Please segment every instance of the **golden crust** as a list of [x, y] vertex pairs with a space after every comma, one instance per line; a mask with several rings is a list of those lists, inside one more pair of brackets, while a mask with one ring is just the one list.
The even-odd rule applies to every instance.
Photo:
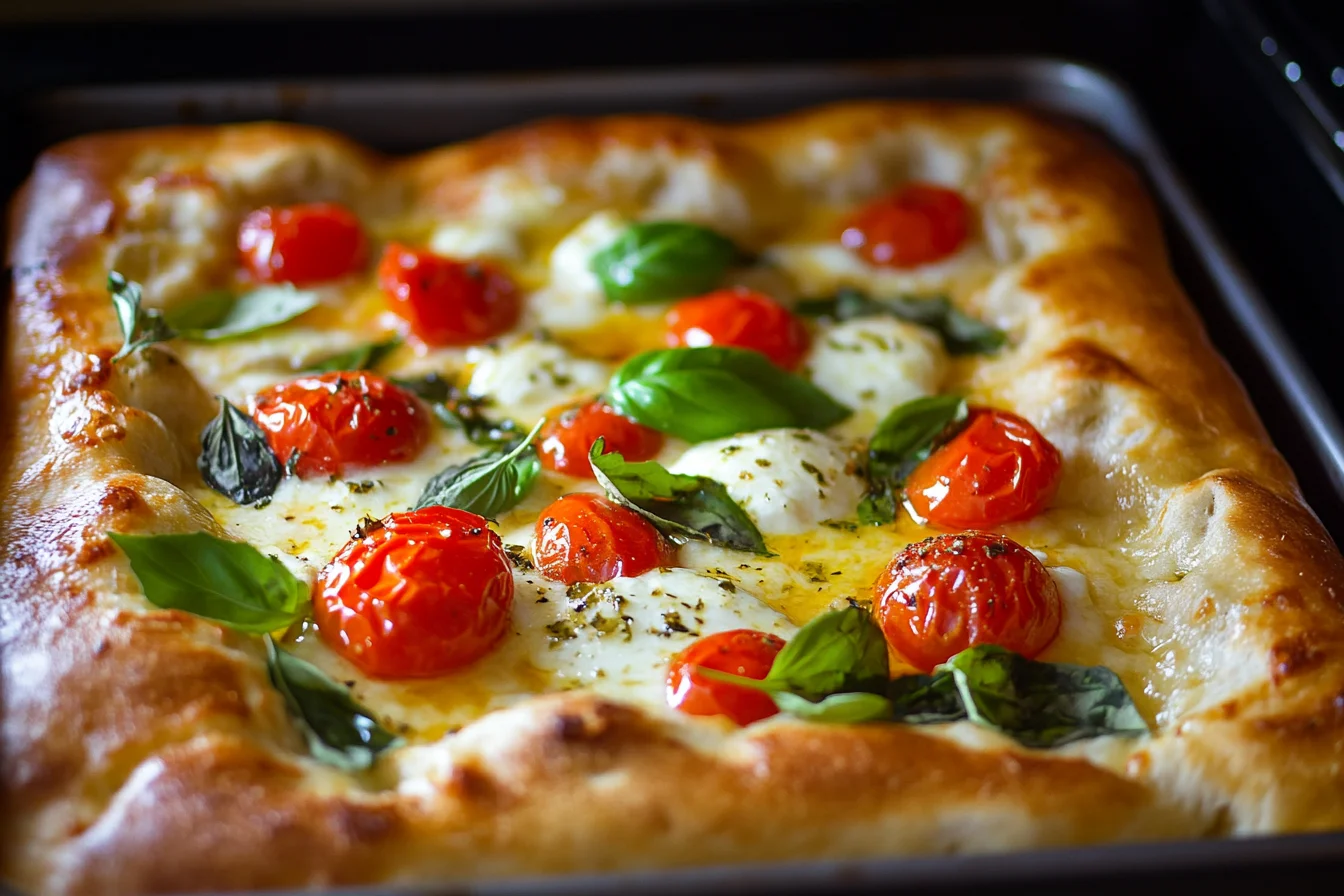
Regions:
[[[1138, 178], [1093, 138], [1014, 110], [959, 105], [862, 103], [729, 128], [664, 117], [550, 121], [390, 164], [332, 134], [278, 125], [163, 130], [84, 137], [46, 153], [12, 208], [9, 260], [15, 271], [8, 346], [0, 649], [5, 877], [47, 892], [104, 893], [470, 877], [741, 861], [992, 850], [1132, 839], [1344, 827], [1344, 564], [1169, 271], [1156, 218]], [[438, 743], [395, 750], [371, 772], [353, 778], [307, 761], [252, 642], [186, 616], [116, 599], [130, 572], [102, 534], [211, 528], [210, 516], [182, 491], [211, 398], [166, 350], [112, 369], [115, 323], [99, 281], [109, 251], [132, 262], [174, 223], [135, 207], [134, 184], [169, 170], [206, 222], [199, 248], [178, 259], [190, 278], [220, 263], [218, 240], [255, 203], [333, 198], [406, 216], [502, 217], [522, 230], [609, 205], [710, 222], [752, 245], [766, 244], [807, 204], [861, 201], [936, 160], [951, 160], [976, 203], [1001, 271], [970, 303], [1013, 333], [1014, 347], [970, 372], [973, 388], [1033, 418], [1068, 458], [1058, 505], [1039, 524], [1064, 527], [1077, 542], [1122, 547], [1135, 576], [1119, 598], [1153, 619], [1160, 660], [1140, 685], [1156, 702], [1156, 736], [1096, 752], [1029, 752], [999, 739], [900, 727], [826, 728], [779, 721], [729, 734], [675, 728], [636, 709], [580, 693], [546, 696], [486, 717]], [[149, 300], [171, 304], [175, 281], [165, 276]]]

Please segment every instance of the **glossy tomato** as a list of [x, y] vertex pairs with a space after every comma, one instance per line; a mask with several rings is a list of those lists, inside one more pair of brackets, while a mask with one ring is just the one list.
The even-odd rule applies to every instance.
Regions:
[[935, 451], [908, 476], [904, 485], [911, 510], [920, 518], [940, 527], [965, 529], [990, 527], [1035, 516], [1048, 506], [1057, 490], [1062, 470], [1062, 457], [1058, 449], [1025, 419], [1005, 411], [975, 407], [960, 432]]
[[568, 584], [580, 582], [605, 582], [621, 576], [636, 576], [653, 569], [672, 565], [675, 561], [675, 548], [651, 523], [638, 513], [595, 494], [580, 493], [563, 496], [543, 510], [536, 523], [533, 561], [539, 572], [546, 578]]
[[967, 238], [969, 227], [969, 212], [963, 197], [955, 190], [923, 183], [911, 183], [862, 208], [847, 223], [841, 235], [841, 243], [873, 264], [897, 268], [908, 268], [940, 260], [953, 254]]
[[809, 335], [801, 320], [771, 298], [743, 287], [734, 287], [677, 303], [666, 315], [666, 342], [670, 347], [720, 345], [755, 350], [767, 356], [773, 363], [787, 370], [795, 369], [809, 348]]
[[577, 477], [594, 478], [589, 453], [594, 442], [599, 438], [603, 439], [605, 452], [620, 452], [627, 461], [644, 461], [655, 457], [664, 445], [664, 436], [658, 431], [634, 422], [600, 401], [593, 401], [563, 411], [546, 423], [539, 435], [539, 454], [543, 466], [560, 473]]
[[237, 244], [241, 262], [256, 280], [263, 282], [289, 282], [299, 286], [337, 279], [359, 270], [367, 259], [367, 241], [358, 218], [345, 207], [334, 203], [314, 203], [275, 208], [267, 207], [254, 211], [245, 218], [239, 230]]
[[960, 651], [978, 644], [994, 644], [1032, 658], [1050, 644], [1060, 628], [1062, 605], [1058, 587], [1045, 567], [1032, 553], [1004, 536], [975, 532], [941, 535], [910, 546], [899, 552], [874, 584], [873, 594], [878, 620], [890, 645], [915, 667], [928, 671]]
[[377, 375], [365, 370], [306, 376], [259, 393], [251, 401], [251, 415], [265, 433], [271, 447], [284, 466], [302, 478], [341, 474], [346, 467], [357, 467], [409, 460], [418, 455], [430, 438], [431, 426], [430, 413], [415, 396]]
[[322, 636], [333, 649], [369, 675], [380, 678], [404, 678], [440, 675], [471, 663], [488, 653], [507, 631], [515, 587], [510, 563], [498, 536], [489, 529], [486, 519], [461, 510], [433, 506], [405, 513], [394, 513], [378, 523], [368, 522], [322, 571], [313, 613]]
[[517, 321], [522, 306], [519, 291], [509, 276], [488, 262], [458, 260], [393, 243], [387, 246], [379, 266], [379, 281], [392, 311], [405, 320], [414, 334], [425, 343], [435, 346], [458, 346], [476, 344], [489, 340], [512, 328]]
[[746, 725], [776, 714], [778, 710], [768, 694], [729, 683], [706, 678], [696, 668], [702, 667], [759, 680], [765, 678], [785, 642], [775, 635], [752, 630], [741, 629], [723, 632], [700, 638], [671, 660], [666, 683], [666, 695], [669, 705], [687, 714], [702, 716], [725, 715], [739, 725]]

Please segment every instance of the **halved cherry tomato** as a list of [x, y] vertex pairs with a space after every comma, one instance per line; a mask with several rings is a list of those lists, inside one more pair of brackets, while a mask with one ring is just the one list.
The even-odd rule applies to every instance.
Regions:
[[908, 268], [939, 260], [952, 255], [966, 239], [969, 228], [969, 214], [965, 201], [957, 191], [929, 184], [911, 183], [864, 207], [849, 220], [841, 235], [841, 243], [874, 264], [897, 268]]
[[784, 640], [774, 635], [753, 630], [742, 629], [723, 632], [700, 638], [672, 659], [666, 682], [666, 695], [669, 705], [687, 714], [703, 716], [724, 715], [743, 726], [776, 714], [778, 710], [768, 694], [733, 684], [709, 679], [698, 672], [697, 666], [759, 680], [768, 674], [776, 656], [785, 645]]
[[1009, 412], [985, 408], [974, 408], [961, 431], [927, 458], [905, 479], [906, 497], [915, 515], [937, 526], [962, 529], [985, 528], [1034, 516], [1047, 507], [1057, 490], [1062, 469], [1062, 458], [1058, 449], [1026, 420]]
[[801, 321], [773, 299], [744, 287], [735, 287], [716, 291], [700, 297], [679, 302], [666, 313], [666, 342], [670, 347], [720, 345], [755, 350], [767, 356], [773, 363], [787, 370], [795, 369], [810, 346], [808, 332]]
[[675, 561], [676, 549], [651, 523], [638, 513], [595, 494], [579, 493], [561, 497], [542, 511], [536, 523], [533, 561], [538, 571], [546, 578], [568, 584], [580, 582], [605, 582], [621, 576], [636, 576], [653, 569], [672, 565]]
[[251, 401], [251, 415], [265, 433], [270, 446], [286, 469], [292, 463], [295, 474], [302, 478], [340, 474], [347, 466], [356, 467], [409, 460], [418, 455], [430, 438], [430, 413], [417, 398], [380, 376], [366, 371], [347, 371], [302, 377], [259, 393]]
[[461, 346], [484, 342], [510, 329], [517, 321], [521, 307], [519, 291], [509, 276], [488, 262], [458, 260], [393, 243], [387, 246], [379, 266], [379, 281], [393, 312], [407, 321], [412, 332], [427, 344], [435, 346]]
[[897, 554], [873, 586], [877, 617], [889, 644], [911, 664], [927, 672], [965, 648], [980, 644], [994, 644], [1032, 658], [1048, 646], [1059, 630], [1063, 607], [1057, 585], [1043, 565], [1032, 553], [1006, 537], [987, 533], [944, 534], [909, 546]]
[[241, 261], [255, 279], [262, 282], [289, 282], [300, 286], [340, 278], [361, 268], [367, 259], [367, 241], [358, 218], [345, 207], [334, 203], [311, 203], [278, 208], [266, 207], [254, 211], [245, 218], [239, 230], [237, 243]]
[[620, 452], [627, 461], [643, 461], [655, 457], [664, 444], [664, 435], [623, 416], [601, 401], [593, 401], [564, 411], [546, 423], [540, 433], [539, 454], [543, 467], [575, 477], [594, 478], [588, 452], [596, 439], [603, 438], [605, 452]]
[[313, 614], [323, 637], [333, 649], [369, 675], [381, 678], [406, 678], [439, 675], [469, 664], [490, 652], [507, 630], [515, 587], [510, 564], [500, 539], [482, 517], [461, 510], [433, 506], [405, 513], [393, 513], [379, 523], [367, 523], [321, 572]]

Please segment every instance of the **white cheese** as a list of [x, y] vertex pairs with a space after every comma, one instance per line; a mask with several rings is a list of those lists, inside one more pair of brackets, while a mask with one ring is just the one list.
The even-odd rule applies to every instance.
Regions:
[[969, 242], [953, 255], [939, 261], [907, 269], [889, 268], [870, 264], [854, 252], [835, 242], [779, 244], [764, 252], [764, 259], [790, 275], [802, 295], [825, 295], [843, 286], [862, 289], [878, 297], [902, 295], [931, 295], [950, 292], [959, 294], [987, 282], [996, 271], [993, 260], [985, 246], [979, 242]]
[[516, 261], [522, 260], [523, 250], [517, 233], [513, 228], [497, 223], [471, 222], [452, 222], [438, 227], [430, 238], [431, 251], [444, 256], [460, 259], [487, 257]]
[[615, 242], [631, 223], [612, 211], [601, 211], [589, 217], [558, 242], [551, 254], [549, 265], [549, 284], [531, 296], [526, 310], [531, 324], [553, 329], [579, 329], [597, 324], [608, 312], [608, 305], [599, 280], [588, 267], [593, 255]]
[[843, 445], [831, 437], [815, 431], [796, 429], [777, 429], [737, 435], [729, 438], [702, 443], [691, 448], [670, 467], [676, 473], [708, 476], [722, 482], [732, 497], [744, 508], [763, 534], [794, 534], [808, 531], [824, 520], [851, 518], [864, 491], [863, 480], [853, 472], [853, 460]]
[[893, 408], [907, 401], [937, 392], [946, 371], [947, 358], [939, 337], [931, 329], [888, 317], [868, 317], [819, 328], [801, 371], [832, 397], [867, 417], [865, 429]]
[[467, 352], [467, 362], [474, 365], [467, 388], [470, 396], [490, 399], [499, 414], [507, 414], [528, 427], [551, 409], [575, 399], [596, 395], [606, 386], [611, 369], [599, 361], [577, 358], [557, 343], [540, 340], [523, 340], [504, 347], [476, 347]]

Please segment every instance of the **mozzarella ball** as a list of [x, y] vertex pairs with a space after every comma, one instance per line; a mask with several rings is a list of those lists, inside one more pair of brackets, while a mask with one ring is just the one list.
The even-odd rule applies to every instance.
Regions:
[[803, 362], [802, 372], [835, 399], [857, 411], [881, 417], [895, 407], [908, 401], [937, 392], [947, 366], [947, 357], [938, 335], [930, 329], [893, 318], [877, 316], [857, 319], [821, 328]]
[[579, 398], [597, 394], [605, 387], [609, 376], [608, 366], [595, 360], [577, 358], [556, 342], [527, 340], [504, 347], [475, 347], [468, 351], [467, 362], [474, 365], [466, 391], [471, 397], [491, 399], [497, 407], [506, 411], [519, 422], [529, 426], [551, 409]]

